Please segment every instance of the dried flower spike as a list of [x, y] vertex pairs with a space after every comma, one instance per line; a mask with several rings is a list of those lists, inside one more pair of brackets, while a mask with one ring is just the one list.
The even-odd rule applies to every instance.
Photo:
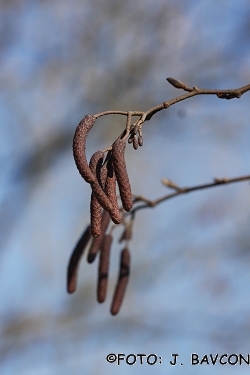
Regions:
[[79, 171], [79, 172], [86, 182], [91, 183], [92, 187], [95, 191], [98, 200], [104, 209], [109, 211], [112, 209], [112, 205], [104, 193], [97, 180], [95, 176], [91, 171], [87, 161], [85, 152], [86, 150], [86, 140], [88, 133], [94, 124], [96, 119], [94, 116], [88, 115], [81, 120], [76, 129], [73, 141], [73, 153], [76, 165]]
[[123, 300], [127, 285], [130, 271], [130, 258], [129, 249], [125, 247], [121, 253], [120, 267], [118, 280], [117, 283], [114, 294], [111, 307], [111, 313], [112, 315], [116, 315], [119, 311]]
[[[104, 156], [104, 153], [101, 151], [96, 151], [92, 156], [90, 160], [89, 167], [91, 171], [95, 177], [95, 181], [91, 183], [92, 191], [93, 192], [95, 197], [99, 203], [101, 207], [108, 211], [112, 211], [112, 204], [108, 198], [103, 190], [103, 182], [105, 175], [104, 171], [102, 171], [102, 164]], [[96, 207], [99, 205], [95, 204], [94, 206]]]
[[133, 204], [133, 200], [132, 195], [131, 188], [127, 172], [124, 153], [125, 153], [126, 142], [121, 139], [118, 138], [114, 143], [112, 148], [113, 158], [113, 164], [118, 184], [121, 198], [124, 209], [129, 212], [132, 208]]
[[98, 279], [97, 294], [97, 299], [99, 303], [105, 302], [107, 286], [108, 278], [109, 260], [111, 244], [112, 244], [112, 235], [105, 235], [102, 243], [100, 255], [99, 260]]
[[138, 138], [138, 143], [140, 147], [143, 146], [143, 139], [142, 135], [139, 135]]
[[101, 248], [103, 239], [108, 226], [110, 221], [110, 214], [106, 211], [104, 210], [102, 214], [101, 227], [101, 232], [99, 236], [93, 239], [92, 243], [89, 250], [87, 259], [88, 263], [92, 263], [95, 259], [96, 255], [100, 249]]
[[75, 292], [77, 284], [77, 277], [80, 260], [82, 256], [84, 251], [87, 246], [91, 236], [90, 226], [88, 226], [79, 240], [76, 246], [73, 251], [69, 261], [67, 273], [67, 289], [69, 293], [71, 293]]
[[101, 231], [101, 222], [102, 212], [102, 208], [97, 199], [94, 193], [92, 191], [91, 195], [90, 204], [90, 217], [91, 233], [94, 238], [98, 237], [100, 235]]
[[77, 127], [75, 133], [73, 141], [73, 153], [75, 162], [79, 172], [86, 182], [90, 183], [94, 181], [95, 179], [88, 165], [85, 152], [86, 150], [86, 139], [89, 132], [95, 122], [95, 117], [90, 115], [86, 115], [80, 122]]
[[[90, 205], [90, 214], [91, 232], [93, 236], [93, 237], [97, 237], [100, 235], [101, 231], [102, 206], [100, 204], [97, 198], [95, 193], [92, 190]], [[101, 184], [100, 180], [100, 176], [101, 168], [104, 156], [104, 153], [101, 151], [96, 151], [92, 156], [90, 160], [89, 166], [91, 171], [96, 177], [99, 183]]]
[[112, 221], [116, 224], [120, 224], [122, 220], [121, 214], [120, 213], [117, 199], [116, 188], [116, 177], [113, 166], [113, 157], [111, 153], [107, 165], [107, 170], [108, 170], [106, 182], [105, 187], [105, 191], [111, 203], [113, 208], [110, 214]]
[[133, 139], [133, 147], [136, 151], [138, 148], [138, 140], [136, 136], [134, 136]]

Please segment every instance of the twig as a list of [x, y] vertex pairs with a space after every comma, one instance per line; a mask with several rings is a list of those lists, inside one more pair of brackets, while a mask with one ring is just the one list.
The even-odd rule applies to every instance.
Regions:
[[218, 186], [233, 183], [249, 180], [250, 180], [250, 175], [246, 176], [245, 176], [233, 178], [229, 179], [230, 178], [220, 178], [222, 179], [215, 178], [213, 183], [211, 183], [189, 187], [184, 188], [178, 187], [176, 184], [176, 190], [174, 193], [168, 194], [162, 197], [155, 200], [150, 200], [142, 196], [134, 196], [134, 203], [143, 202], [145, 203], [140, 205], [139, 205], [132, 210], [130, 214], [135, 214], [135, 212], [141, 209], [153, 207], [171, 198], [194, 191]]
[[150, 120], [153, 115], [158, 112], [164, 109], [168, 108], [172, 105], [189, 98], [198, 95], [217, 95], [218, 98], [224, 99], [228, 99], [239, 98], [246, 92], [250, 90], [250, 84], [237, 89], [220, 90], [210, 89], [204, 89], [196, 87], [190, 88], [183, 83], [184, 87], [182, 87], [185, 91], [189, 91], [188, 93], [175, 98], [168, 101], [166, 101], [161, 104], [150, 109], [144, 113], [140, 120], [141, 124], [146, 121]]
[[[235, 98], [239, 98], [246, 92], [250, 90], [250, 84], [237, 89], [218, 90], [214, 89], [207, 89], [199, 88], [195, 85], [193, 88], [189, 87], [184, 83], [174, 78], [169, 77], [167, 79], [170, 84], [179, 89], [183, 89], [184, 91], [188, 91], [188, 93], [177, 97], [168, 101], [164, 101], [162, 104], [155, 106], [151, 108], [145, 112], [139, 111], [129, 111], [130, 116], [141, 116], [136, 122], [140, 126], [146, 121], [150, 120], [154, 114], [162, 110], [170, 107], [170, 106], [179, 102], [197, 95], [215, 95], [221, 99], [225, 99], [229, 100]], [[105, 111], [93, 116], [97, 118], [105, 115], [116, 114], [128, 116], [128, 111], [115, 111]]]

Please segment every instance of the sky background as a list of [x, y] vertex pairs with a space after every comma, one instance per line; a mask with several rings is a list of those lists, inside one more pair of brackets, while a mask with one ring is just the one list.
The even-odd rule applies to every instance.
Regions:
[[[108, 110], [145, 110], [180, 95], [180, 91], [168, 84], [165, 77], [175, 77], [188, 85], [216, 89], [237, 88], [250, 83], [250, 7], [247, 0], [188, 1], [138, 0], [34, 1], [2, 0], [0, 18], [0, 133], [0, 246], [0, 297], [0, 373], [4, 375], [17, 373], [21, 375], [74, 374], [194, 374], [248, 374], [248, 365], [191, 366], [190, 354], [249, 354], [250, 340], [249, 310], [250, 306], [250, 247], [249, 220], [250, 188], [247, 182], [195, 192], [172, 199], [154, 208], [138, 212], [130, 245], [132, 263], [131, 276], [122, 308], [118, 316], [112, 317], [109, 311], [117, 275], [121, 245], [117, 243], [122, 229], [115, 229], [111, 257], [108, 300], [100, 306], [96, 299], [97, 262], [90, 265], [82, 258], [77, 292], [72, 296], [66, 293], [66, 270], [71, 251], [89, 220], [90, 188], [81, 178], [74, 164], [71, 145], [76, 126], [85, 115]], [[136, 151], [127, 146], [126, 159], [133, 192], [154, 200], [170, 192], [160, 181], [166, 177], [183, 187], [212, 182], [214, 178], [233, 177], [249, 175], [250, 152], [249, 147], [249, 92], [240, 98], [229, 101], [207, 96], [194, 97], [158, 113], [143, 126], [144, 145]], [[110, 145], [122, 131], [126, 121], [121, 115], [99, 118], [88, 137], [87, 156]], [[162, 364], [146, 365], [108, 364], [105, 359], [108, 353], [153, 353], [162, 357]], [[170, 366], [171, 353], [178, 353], [184, 366]]]

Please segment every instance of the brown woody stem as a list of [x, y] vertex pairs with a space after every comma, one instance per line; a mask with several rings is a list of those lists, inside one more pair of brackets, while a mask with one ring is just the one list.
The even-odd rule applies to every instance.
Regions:
[[182, 194], [185, 194], [193, 191], [205, 189], [214, 187], [222, 185], [250, 180], [250, 175], [246, 176], [244, 176], [228, 179], [230, 178], [220, 178], [222, 179], [215, 178], [213, 183], [210, 183], [206, 184], [183, 188], [182, 187], [178, 187], [174, 193], [168, 194], [162, 197], [155, 200], [150, 200], [142, 196], [134, 196], [134, 203], [143, 202], [143, 204], [139, 205], [136, 208], [135, 206], [131, 212], [131, 214], [133, 214], [140, 209], [154, 207], [159, 204], [169, 199], [173, 198]]

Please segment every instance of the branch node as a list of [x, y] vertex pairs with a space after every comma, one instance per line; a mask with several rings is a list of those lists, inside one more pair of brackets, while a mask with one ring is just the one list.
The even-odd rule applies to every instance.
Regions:
[[165, 110], [166, 109], [170, 106], [169, 102], [165, 102], [167, 101], [163, 102], [163, 106]]

